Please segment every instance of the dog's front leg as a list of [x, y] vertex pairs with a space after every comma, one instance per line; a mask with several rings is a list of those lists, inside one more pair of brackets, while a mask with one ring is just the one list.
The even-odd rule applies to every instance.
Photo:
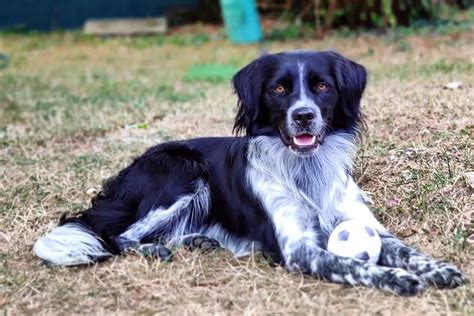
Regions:
[[386, 233], [381, 235], [382, 243], [382, 249], [379, 261], [380, 264], [391, 267], [397, 267], [405, 269], [422, 277], [426, 282], [439, 288], [455, 288], [467, 282], [466, 278], [463, 275], [456, 267], [450, 264], [438, 261], [430, 258], [422, 254], [416, 250], [403, 244], [401, 241], [392, 235]]
[[400, 268], [391, 268], [383, 267], [349, 258], [339, 257], [320, 248], [314, 248], [302, 246], [299, 249], [294, 251], [286, 264], [290, 271], [300, 270], [304, 273], [324, 278], [336, 283], [343, 283], [358, 286], [360, 285], [371, 288], [375, 288], [393, 293], [402, 296], [410, 296], [418, 294], [426, 287], [426, 283], [418, 276]]
[[304, 273], [325, 278], [333, 282], [370, 287], [392, 292], [398, 295], [406, 296], [415, 295], [425, 288], [425, 282], [418, 276], [400, 268], [383, 267], [352, 259], [340, 257], [330, 253], [322, 248], [318, 241], [320, 237], [314, 227], [314, 219], [308, 211], [305, 215], [305, 210], [295, 204], [286, 203], [280, 207], [274, 209], [271, 216], [275, 226], [276, 234], [286, 266], [290, 271], [300, 271]]
[[339, 206], [339, 210], [343, 215], [345, 219], [356, 219], [361, 220], [371, 225], [376, 228], [382, 240], [382, 246], [380, 258], [378, 263], [384, 266], [404, 269], [411, 273], [421, 276], [425, 282], [440, 288], [454, 288], [466, 282], [466, 280], [458, 269], [452, 265], [434, 260], [405, 245], [398, 239], [389, 233], [375, 218], [370, 210], [365, 203], [365, 196], [352, 179], [347, 184], [344, 198]]

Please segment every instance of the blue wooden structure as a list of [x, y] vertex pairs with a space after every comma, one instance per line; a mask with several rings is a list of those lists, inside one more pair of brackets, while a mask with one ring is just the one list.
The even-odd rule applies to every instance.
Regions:
[[199, 0], [0, 0], [0, 29], [8, 28], [13, 29], [18, 28], [30, 30], [41, 30], [68, 29], [81, 28], [85, 20], [93, 18], [95, 19], [106, 18], [127, 18], [154, 17], [163, 15], [167, 10], [178, 7], [197, 7]]

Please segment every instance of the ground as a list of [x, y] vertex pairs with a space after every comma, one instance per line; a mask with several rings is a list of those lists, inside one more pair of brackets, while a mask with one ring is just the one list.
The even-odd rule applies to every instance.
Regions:
[[[31, 252], [34, 240], [55, 226], [60, 214], [77, 212], [89, 206], [91, 189], [99, 189], [102, 181], [124, 167], [149, 146], [160, 141], [210, 135], [230, 135], [236, 102], [227, 79], [216, 79], [211, 82], [185, 80], [186, 69], [200, 63], [219, 63], [238, 68], [259, 55], [262, 47], [272, 52], [297, 48], [334, 49], [365, 65], [371, 75], [362, 103], [366, 124], [354, 173], [357, 181], [374, 201], [372, 207], [379, 220], [407, 243], [437, 258], [455, 263], [472, 279], [474, 275], [473, 258], [473, 191], [465, 181], [466, 172], [473, 171], [474, 32], [453, 31], [402, 35], [394, 33], [386, 35], [330, 35], [322, 40], [267, 42], [261, 45], [239, 46], [229, 44], [219, 35], [170, 36], [165, 38], [97, 39], [73, 33], [45, 35], [0, 35], [0, 51], [9, 55], [10, 63], [0, 74], [0, 309], [6, 314], [146, 314], [165, 313], [188, 314], [385, 314], [473, 314], [474, 289], [472, 284], [453, 290], [430, 289], [415, 298], [400, 298], [374, 290], [330, 284], [326, 281], [287, 272], [281, 267], [272, 266], [259, 255], [234, 260], [225, 250], [202, 255], [177, 248], [174, 262], [163, 263], [136, 255], [121, 256], [90, 267], [56, 268], [43, 265]], [[445, 85], [454, 81], [463, 82], [460, 89], [444, 89]]]

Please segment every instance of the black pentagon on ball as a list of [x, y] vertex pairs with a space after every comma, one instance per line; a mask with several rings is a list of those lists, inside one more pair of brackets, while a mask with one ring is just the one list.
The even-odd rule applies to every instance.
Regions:
[[365, 252], [360, 253], [355, 256], [355, 258], [360, 260], [367, 261], [370, 257], [368, 253], [366, 252], [368, 251], [363, 251]]
[[369, 227], [365, 226], [365, 229], [370, 237], [376, 236], [375, 235], [375, 233], [373, 229]]
[[342, 231], [338, 233], [338, 240], [341, 241], [347, 241], [349, 237], [350, 233], [350, 232], [346, 230], [342, 230]]

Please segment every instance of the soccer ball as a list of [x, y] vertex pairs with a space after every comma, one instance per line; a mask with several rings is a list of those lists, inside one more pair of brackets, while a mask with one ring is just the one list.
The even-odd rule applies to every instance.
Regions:
[[372, 263], [376, 263], [379, 258], [381, 250], [381, 241], [380, 237], [374, 228], [358, 220], [349, 220], [341, 223], [334, 229], [329, 238], [327, 250], [339, 256], [346, 257], [350, 257], [355, 259]]

